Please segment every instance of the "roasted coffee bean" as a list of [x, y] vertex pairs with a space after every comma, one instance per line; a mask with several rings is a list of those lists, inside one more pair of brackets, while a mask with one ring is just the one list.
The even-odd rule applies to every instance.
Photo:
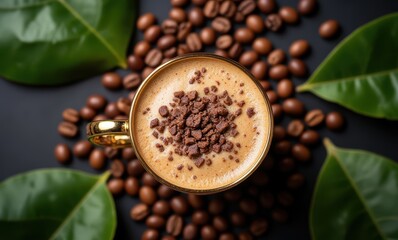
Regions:
[[71, 159], [71, 152], [69, 148], [66, 144], [57, 144], [54, 150], [54, 153], [55, 157], [58, 161], [59, 162], [63, 164], [68, 163]]
[[291, 189], [298, 189], [303, 186], [305, 182], [305, 178], [303, 174], [299, 173], [295, 173], [288, 177], [287, 182], [287, 186]]
[[188, 224], [184, 227], [183, 234], [183, 239], [188, 240], [193, 240], [197, 238], [198, 230], [198, 228], [193, 224]]
[[305, 127], [302, 121], [295, 119], [297, 120], [293, 120], [288, 124], [287, 131], [288, 135], [294, 137], [299, 137], [303, 132]]
[[224, 50], [220, 49], [216, 49], [214, 53], [214, 54], [227, 58], [229, 57], [228, 52]]
[[249, 15], [246, 19], [246, 26], [255, 33], [261, 33], [263, 32], [265, 27], [264, 22], [261, 16], [256, 14], [251, 14], [253, 15]]
[[75, 144], [73, 148], [73, 152], [74, 156], [75, 156], [79, 158], [84, 158], [88, 157], [92, 150], [92, 145], [89, 141], [85, 140], [80, 140]]
[[240, 23], [244, 22], [245, 18], [245, 17], [241, 12], [237, 11], [235, 14], [235, 16], [233, 18], [235, 23]]
[[208, 210], [210, 214], [217, 215], [222, 213], [224, 209], [225, 206], [222, 200], [218, 198], [215, 198], [211, 200], [208, 205]]
[[116, 90], [122, 87], [122, 80], [119, 74], [118, 74], [114, 72], [108, 72], [110, 73], [105, 73], [102, 77], [101, 81], [103, 86], [108, 89], [111, 90]]
[[222, 216], [215, 216], [213, 219], [213, 225], [215, 229], [219, 232], [225, 232], [228, 228], [228, 223], [226, 219]]
[[154, 14], [152, 13], [148, 13], [141, 15], [137, 20], [137, 29], [144, 31], [156, 23], [156, 18]]
[[163, 56], [162, 52], [158, 49], [155, 48], [150, 51], [149, 52], [145, 58], [145, 62], [148, 66], [153, 67], [157, 67], [161, 62], [163, 58]]
[[286, 222], [288, 219], [288, 215], [286, 211], [282, 209], [278, 208], [279, 209], [274, 209], [271, 214], [274, 221], [275, 220], [277, 222], [282, 223]]
[[146, 205], [142, 203], [138, 203], [132, 208], [130, 212], [130, 216], [133, 220], [137, 221], [141, 221], [145, 219], [149, 214], [149, 207]]
[[247, 67], [251, 66], [257, 61], [259, 57], [257, 53], [253, 50], [248, 50], [250, 51], [246, 51], [240, 56], [239, 61], [240, 64]]
[[239, 206], [243, 213], [250, 215], [255, 215], [258, 209], [257, 208], [257, 204], [255, 200], [251, 199], [244, 199], [240, 201]]
[[310, 15], [314, 13], [316, 11], [317, 7], [317, 0], [299, 0], [297, 7], [298, 11], [301, 15]]
[[181, 8], [177, 7], [173, 7], [169, 12], [169, 17], [179, 23], [183, 22], [187, 20], [187, 15], [185, 11]]
[[345, 123], [344, 118], [341, 113], [337, 112], [331, 112], [326, 115], [326, 125], [328, 129], [333, 131], [337, 131], [342, 129]]
[[168, 235], [166, 235], [162, 237], [161, 240], [176, 240], [176, 238], [172, 236]]
[[310, 49], [310, 46], [307, 40], [299, 39], [301, 40], [297, 40], [292, 43], [289, 48], [289, 53], [291, 57], [296, 58], [302, 57], [308, 53]]
[[267, 92], [266, 90], [266, 94], [271, 104], [273, 104], [277, 102], [278, 98], [278, 97], [275, 91], [271, 90], [268, 90]]
[[[123, 78], [123, 85], [125, 89], [130, 90], [131, 90], [138, 87], [140, 84], [142, 79], [141, 78], [139, 74], [135, 73], [131, 73], [127, 75]], [[147, 56], [149, 56], [148, 54]]]
[[282, 105], [283, 109], [283, 111], [287, 114], [295, 116], [300, 116], [304, 114], [305, 110], [304, 104], [299, 100], [295, 98], [289, 98], [284, 101]]
[[206, 27], [205, 29], [204, 27], [200, 33], [200, 38], [203, 43], [203, 44], [208, 45], [213, 45], [216, 40], [216, 34], [215, 30], [209, 27]]
[[257, 0], [257, 5], [261, 12], [266, 13], [264, 14], [269, 14], [273, 12], [275, 10], [276, 6], [275, 0]]
[[148, 217], [147, 218], [145, 223], [147, 227], [155, 229], [160, 229], [164, 227], [166, 222], [164, 218], [160, 216], [156, 215], [152, 215]]
[[91, 153], [89, 157], [89, 163], [92, 168], [98, 170], [102, 169], [104, 167], [106, 159], [106, 156], [103, 150], [101, 149], [95, 148]]
[[268, 229], [268, 223], [266, 219], [260, 218], [255, 220], [250, 224], [250, 231], [254, 236], [258, 237], [264, 234]]
[[204, 225], [209, 222], [210, 217], [208, 212], [201, 210], [197, 210], [199, 211], [195, 211], [192, 215], [192, 222], [196, 225], [201, 226], [199, 225]]
[[282, 18], [277, 14], [271, 14], [269, 15], [268, 15], [265, 21], [265, 25], [267, 29], [273, 32], [276, 32], [280, 30], [283, 26]]
[[108, 190], [114, 195], [118, 195], [122, 193], [124, 189], [124, 181], [121, 179], [117, 178], [113, 178], [108, 181], [107, 186]]
[[199, 209], [203, 207], [205, 205], [205, 201], [204, 201], [203, 197], [202, 197], [198, 195], [192, 194], [188, 194], [187, 197], [189, 205], [193, 207], [195, 209]]
[[145, 30], [144, 35], [144, 39], [149, 42], [153, 43], [156, 42], [161, 35], [162, 34], [162, 30], [160, 26], [156, 25], [154, 25]]
[[147, 172], [144, 172], [142, 176], [142, 181], [143, 185], [149, 186], [155, 188], [158, 186], [159, 186], [159, 182], [153, 177], [153, 175]]
[[118, 178], [122, 177], [124, 173], [125, 169], [125, 167], [122, 161], [117, 159], [116, 159], [112, 161], [111, 166], [111, 173], [113, 177]]
[[230, 220], [232, 225], [236, 227], [240, 227], [245, 226], [246, 222], [246, 218], [244, 214], [241, 212], [235, 211], [230, 214]]
[[159, 235], [160, 235], [158, 231], [159, 230], [151, 229], [147, 229], [142, 233], [141, 240], [157, 240], [159, 239]]
[[292, 59], [289, 61], [288, 68], [289, 70], [292, 75], [298, 77], [303, 77], [307, 76], [308, 72], [306, 64], [300, 59]]
[[266, 209], [272, 208], [274, 206], [275, 200], [274, 195], [272, 193], [268, 192], [263, 192], [261, 193], [260, 194], [259, 201], [261, 206]]
[[[116, 103], [117, 107], [117, 108], [119, 111], [127, 115], [129, 114], [131, 106], [131, 102], [128, 98], [122, 97], [121, 98], [120, 97]], [[124, 119], [126, 118], [124, 116], [120, 116]], [[116, 119], [117, 115], [115, 118]]]
[[[106, 115], [102, 114], [101, 114], [94, 116], [95, 117], [91, 120], [96, 121], [101, 121], [109, 119]], [[82, 114], [82, 110], [85, 110], [83, 109], [80, 110], [80, 115], [82, 116], [85, 114]], [[85, 107], [88, 109], [90, 108]], [[89, 110], [92, 111], [94, 110]], [[94, 114], [95, 115], [95, 111]]]
[[140, 41], [136, 43], [134, 47], [134, 55], [136, 55], [140, 57], [144, 57], [149, 51], [151, 46], [150, 45], [147, 41]]
[[190, 51], [195, 52], [200, 51], [202, 48], [202, 43], [198, 34], [196, 33], [190, 33], [187, 38], [186, 42], [188, 47]]
[[156, 193], [152, 187], [146, 186], [142, 186], [139, 191], [139, 197], [141, 201], [142, 202], [148, 205], [151, 205], [155, 203], [157, 199]]
[[219, 49], [227, 49], [231, 47], [233, 43], [233, 38], [229, 35], [222, 35], [218, 37], [216, 41], [216, 47]]
[[113, 119], [116, 120], [128, 120], [128, 117], [125, 115], [118, 115]]
[[86, 107], [81, 108], [79, 112], [80, 117], [83, 119], [88, 121], [93, 120], [93, 119], [96, 115], [96, 114], [95, 110], [89, 107], [85, 106]]
[[191, 22], [193, 26], [198, 26], [196, 27], [202, 26], [205, 22], [205, 17], [202, 9], [198, 7], [194, 7], [189, 11], [188, 16], [189, 21]]
[[130, 69], [134, 71], [138, 71], [142, 69], [144, 66], [144, 62], [141, 57], [140, 57], [136, 55], [131, 55], [127, 58], [127, 62]]
[[284, 22], [290, 24], [294, 24], [298, 23], [299, 19], [299, 16], [297, 12], [294, 8], [285, 6], [281, 8], [280, 7], [279, 14], [280, 16]]
[[294, 93], [294, 83], [289, 79], [283, 79], [279, 81], [277, 85], [277, 92], [278, 96], [282, 98], [286, 98], [291, 97]]
[[252, 47], [255, 51], [261, 55], [266, 55], [270, 53], [272, 49], [272, 45], [271, 41], [264, 37], [260, 37], [255, 39], [252, 45]]
[[306, 162], [310, 160], [311, 158], [311, 153], [309, 149], [304, 145], [299, 143], [296, 143], [292, 148], [292, 156], [297, 160], [301, 162]]
[[[165, 50], [170, 48], [175, 45], [177, 41], [176, 37], [170, 34], [166, 35], [165, 35], [160, 38], [159, 39], [157, 42], [157, 47], [161, 50]], [[149, 52], [148, 55], [150, 55], [153, 50]]]
[[243, 49], [240, 43], [234, 43], [231, 47], [228, 52], [229, 57], [233, 59], [237, 59], [241, 54], [243, 50]]
[[284, 127], [280, 125], [276, 125], [275, 127], [274, 125], [273, 134], [273, 140], [277, 141], [281, 141], [281, 140], [285, 139], [287, 133], [285, 128]]
[[216, 31], [223, 34], [229, 32], [231, 29], [231, 23], [229, 19], [224, 17], [216, 17], [211, 23], [212, 28]]
[[324, 119], [325, 119], [325, 115], [323, 114], [322, 110], [318, 109], [316, 109], [309, 111], [306, 115], [304, 121], [305, 119], [305, 123], [310, 127], [314, 127], [318, 126], [323, 123]]
[[170, 205], [167, 201], [163, 200], [159, 200], [153, 205], [152, 209], [153, 213], [160, 216], [166, 216], [170, 213], [171, 209]]
[[250, 14], [254, 11], [256, 7], [256, 2], [255, 4], [254, 0], [243, 0], [238, 6], [238, 11], [244, 15], [245, 16], [249, 15]]
[[242, 43], [250, 43], [254, 40], [255, 36], [254, 32], [248, 28], [239, 28], [235, 31], [234, 36], [234, 38], [237, 42]]
[[147, 67], [144, 68], [141, 74], [141, 78], [144, 79], [146, 79], [149, 75], [150, 74], [153, 72], [155, 68], [147, 66]]
[[266, 75], [268, 68], [268, 66], [265, 61], [256, 61], [252, 66], [251, 70], [250, 70], [253, 75], [256, 79], [264, 79]]
[[279, 119], [282, 115], [283, 113], [283, 109], [281, 105], [279, 104], [272, 104], [271, 107], [273, 115], [275, 119]]
[[181, 233], [183, 229], [183, 221], [182, 217], [174, 214], [169, 217], [166, 224], [166, 232], [176, 237], [181, 234]]
[[140, 185], [138, 179], [133, 177], [128, 177], [125, 182], [125, 189], [126, 193], [130, 195], [131, 196], [137, 196], [139, 192]]
[[175, 7], [182, 7], [186, 5], [191, 1], [188, 0], [170, 0], [172, 6]]
[[162, 61], [162, 63], [164, 63], [170, 60], [170, 58], [172, 58], [176, 56], [177, 56], [177, 49], [176, 47], [172, 47], [170, 48], [166, 50], [165, 50], [163, 54], [165, 58]]
[[[251, 180], [254, 185], [257, 186], [266, 186], [269, 181], [268, 175], [265, 172], [261, 171], [257, 171], [251, 176]], [[258, 188], [252, 186], [247, 190], [251, 190], [252, 191], [248, 193], [254, 196], [257, 196], [258, 194]], [[268, 162], [272, 161], [271, 160], [271, 158], [268, 158], [263, 161], [262, 166], [264, 166], [264, 168], [267, 168]]]
[[219, 9], [220, 5], [218, 1], [212, 0], [210, 0], [205, 4], [204, 9], [203, 11], [205, 16], [208, 18], [212, 18], [216, 17], [219, 11]]
[[191, 33], [192, 29], [192, 24], [189, 22], [184, 22], [179, 25], [178, 30], [177, 39], [180, 41], [185, 41], [189, 34]]
[[269, 71], [269, 77], [277, 80], [287, 78], [289, 75], [289, 71], [288, 67], [282, 64], [277, 64], [279, 65], [272, 66]]
[[271, 89], [271, 85], [269, 81], [264, 80], [260, 80], [260, 84], [264, 90], [268, 90]]
[[[107, 103], [107, 101], [105, 97], [101, 95], [95, 94], [88, 97], [86, 102], [86, 106], [91, 108], [95, 110], [99, 110], [105, 107]], [[77, 114], [78, 114], [77, 110], [76, 113]]]
[[285, 155], [290, 154], [292, 147], [292, 145], [290, 141], [286, 140], [283, 140], [276, 143], [273, 148], [275, 153], [279, 155]]
[[281, 64], [286, 60], [286, 56], [284, 51], [281, 49], [275, 49], [268, 55], [267, 60], [270, 65], [274, 66], [280, 64]]
[[[171, 19], [167, 19], [162, 22], [161, 27], [164, 34], [176, 34], [178, 30], [178, 24], [175, 20]], [[150, 49], [149, 48], [147, 52], [149, 52]]]
[[206, 0], [191, 0], [192, 4], [196, 5], [197, 6], [202, 6], [208, 1]]
[[237, 8], [236, 4], [232, 1], [223, 1], [220, 6], [219, 13], [221, 15], [228, 18], [232, 18], [235, 14], [237, 10]]
[[340, 25], [337, 21], [332, 19], [333, 20], [328, 20], [322, 23], [320, 26], [318, 31], [320, 36], [323, 38], [328, 39], [335, 37], [338, 35], [340, 29]]
[[206, 225], [201, 228], [201, 238], [205, 240], [213, 240], [217, 239], [217, 233], [214, 227], [210, 225]]
[[167, 199], [173, 196], [174, 194], [175, 196], [175, 192], [174, 190], [170, 188], [165, 185], [160, 185], [160, 187], [159, 187], [157, 192], [160, 198]]
[[304, 131], [300, 137], [299, 142], [305, 145], [310, 146], [314, 145], [318, 143], [320, 138], [319, 133], [315, 131], [310, 129], [311, 130], [308, 130]]
[[79, 112], [77, 110], [70, 108], [68, 108], [64, 110], [62, 114], [64, 120], [71, 123], [77, 123], [80, 119]]
[[295, 167], [295, 163], [293, 159], [291, 158], [282, 158], [279, 163], [279, 170], [282, 172], [288, 172], [294, 169]]
[[219, 240], [234, 240], [236, 239], [233, 233], [222, 233], [219, 238]]
[[232, 202], [235, 202], [240, 200], [242, 196], [242, 192], [238, 188], [234, 188], [229, 190], [228, 190], [224, 192], [223, 196], [225, 200]]
[[254, 239], [252, 235], [248, 232], [240, 232], [239, 235], [239, 240], [252, 240]]
[[171, 207], [173, 211], [177, 214], [182, 215], [186, 214], [189, 210], [189, 206], [187, 201], [186, 198], [185, 198], [181, 196], [177, 196], [173, 198], [172, 198], [170, 202]]
[[112, 159], [113, 159], [117, 158], [119, 154], [118, 149], [111, 147], [105, 147], [104, 151], [107, 158]]
[[111, 102], [113, 103], [109, 103], [106, 107], [105, 110], [105, 114], [108, 118], [112, 118], [112, 119], [118, 115], [120, 115], [120, 111], [118, 110], [117, 105], [115, 102]]

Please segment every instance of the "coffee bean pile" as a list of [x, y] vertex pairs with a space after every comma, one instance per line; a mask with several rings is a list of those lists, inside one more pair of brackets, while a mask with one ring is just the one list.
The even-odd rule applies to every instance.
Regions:
[[[308, 68], [303, 60], [309, 53], [311, 48], [308, 40], [298, 39], [292, 43], [287, 51], [278, 48], [274, 49], [273, 44], [263, 33], [271, 34], [298, 23], [302, 17], [309, 17], [315, 13], [318, 4], [317, 0], [299, 0], [296, 8], [289, 6], [277, 6], [276, 0], [243, 0], [237, 1], [195, 0], [170, 0], [173, 7], [169, 12], [169, 18], [159, 23], [153, 13], [142, 14], [137, 21], [137, 29], [143, 32], [143, 40], [136, 42], [133, 48], [133, 53], [126, 58], [131, 72], [123, 77], [114, 71], [103, 75], [101, 82], [104, 87], [112, 91], [123, 89], [129, 91], [128, 97], [121, 97], [115, 102], [108, 102], [104, 96], [95, 94], [88, 97], [85, 105], [80, 110], [66, 109], [62, 114], [63, 121], [58, 125], [58, 133], [64, 137], [75, 139], [79, 137], [79, 127], [84, 121], [114, 119], [127, 119], [132, 99], [138, 86], [157, 66], [176, 56], [191, 52], [210, 51], [222, 56], [234, 59], [249, 69], [260, 82], [270, 101], [275, 122], [273, 143], [270, 152], [258, 170], [247, 180], [235, 188], [222, 193], [210, 196], [200, 196], [178, 193], [164, 185], [159, 184], [150, 174], [145, 172], [132, 149], [95, 148], [86, 140], [78, 140], [72, 150], [65, 144], [58, 144], [54, 151], [56, 159], [63, 164], [70, 162], [73, 156], [80, 158], [88, 158], [91, 167], [98, 170], [103, 170], [109, 161], [112, 177], [108, 182], [109, 191], [116, 196], [124, 193], [139, 198], [140, 202], [132, 207], [130, 214], [134, 221], [145, 223], [147, 228], [142, 234], [142, 239], [224, 239], [253, 239], [265, 235], [274, 224], [288, 221], [290, 210], [305, 183], [305, 177], [299, 170], [300, 164], [312, 161], [311, 149], [319, 143], [320, 136], [317, 130], [324, 126], [333, 131], [341, 130], [344, 125], [344, 117], [338, 112], [323, 113], [320, 109], [307, 110], [302, 101], [294, 97], [295, 87], [291, 77], [305, 77], [309, 75]], [[318, 32], [322, 38], [333, 38], [338, 35], [340, 27], [336, 20], [327, 20], [319, 27]]]

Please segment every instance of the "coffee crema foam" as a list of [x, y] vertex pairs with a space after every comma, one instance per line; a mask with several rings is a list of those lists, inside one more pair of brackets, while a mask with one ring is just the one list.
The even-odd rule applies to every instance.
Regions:
[[[177, 61], [155, 73], [150, 81], [143, 87], [141, 96], [138, 96], [135, 113], [132, 122], [132, 132], [135, 138], [136, 150], [149, 167], [157, 176], [178, 187], [195, 190], [208, 190], [220, 188], [238, 181], [254, 168], [270, 140], [272, 115], [266, 101], [258, 87], [246, 73], [236, 66], [226, 61], [205, 57], [192, 57]], [[238, 102], [243, 100], [245, 104], [240, 108], [236, 103], [226, 107], [232, 113], [241, 108], [243, 112], [233, 122], [237, 125], [236, 130], [240, 133], [234, 137], [230, 136], [226, 138], [235, 144], [239, 143], [241, 148], [234, 147], [237, 153], [233, 154], [223, 151], [219, 153], [212, 152], [203, 156], [212, 159], [211, 165], [203, 164], [200, 168], [196, 167], [192, 159], [187, 156], [173, 155], [173, 161], [168, 160], [170, 150], [174, 152], [174, 147], [170, 144], [164, 147], [164, 151], [160, 152], [156, 145], [161, 142], [152, 135], [153, 131], [149, 126], [151, 121], [156, 118], [162, 119], [158, 111], [160, 107], [173, 102], [174, 92], [182, 91], [187, 92], [196, 90], [200, 97], [206, 96], [204, 92], [205, 87], [211, 88], [211, 86], [218, 86], [217, 94], [221, 94], [226, 90], [231, 97]], [[199, 83], [190, 84], [190, 79], [195, 76], [195, 72], [204, 68], [207, 69]], [[249, 117], [246, 111], [250, 108], [254, 108], [255, 115]], [[172, 136], [166, 128], [162, 136], [167, 137]], [[190, 170], [186, 167], [178, 169], [180, 165], [194, 167]], [[240, 161], [229, 160], [230, 155]]]

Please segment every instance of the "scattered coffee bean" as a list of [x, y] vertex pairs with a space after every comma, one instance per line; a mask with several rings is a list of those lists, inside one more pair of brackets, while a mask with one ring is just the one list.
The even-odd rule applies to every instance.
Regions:
[[310, 129], [311, 130], [308, 130], [304, 131], [300, 137], [299, 142], [305, 145], [309, 146], [314, 145], [318, 143], [320, 138], [319, 133], [315, 131]]
[[209, 2], [208, 0], [204, 7], [203, 11], [205, 16], [208, 18], [212, 18], [216, 17], [219, 11], [220, 6], [219, 2], [214, 0], [210, 0]]
[[127, 58], [127, 62], [130, 69], [134, 71], [138, 71], [142, 69], [144, 66], [144, 62], [142, 58], [136, 55], [131, 55]]
[[138, 203], [132, 208], [130, 212], [130, 216], [133, 220], [137, 221], [141, 221], [145, 219], [149, 214], [150, 211], [148, 206], [142, 203]]
[[210, 217], [208, 212], [201, 210], [196, 210], [192, 215], [192, 222], [196, 225], [204, 225], [208, 223]]
[[[176, 34], [178, 30], [178, 24], [175, 20], [169, 19], [167, 19], [162, 22], [161, 27], [164, 34]], [[146, 52], [147, 53], [148, 53], [150, 49], [150, 46]], [[146, 55], [146, 54], [143, 55], [139, 55], [142, 56], [142, 57]]]
[[183, 234], [183, 239], [189, 240], [193, 240], [197, 238], [198, 230], [197, 226], [196, 226], [193, 224], [188, 224], [184, 227]]
[[266, 219], [265, 219], [260, 218], [253, 221], [250, 226], [250, 231], [254, 236], [258, 237], [264, 234], [268, 229], [268, 223]]
[[281, 49], [275, 49], [269, 54], [267, 60], [270, 65], [274, 66], [280, 64], [281, 64], [286, 60], [286, 56], [284, 51]]
[[265, 25], [267, 29], [273, 32], [278, 32], [283, 26], [282, 18], [277, 14], [272, 14], [268, 15], [265, 21]]
[[119, 154], [118, 150], [112, 147], [105, 147], [104, 151], [107, 158], [112, 159], [113, 159], [117, 158]]
[[231, 47], [234, 42], [233, 38], [229, 35], [222, 35], [218, 37], [216, 41], [216, 47], [220, 49], [227, 49]]
[[264, 37], [260, 37], [255, 39], [252, 45], [253, 50], [254, 50], [261, 55], [266, 55], [270, 53], [272, 49], [272, 45], [271, 41]]
[[102, 149], [96, 148], [90, 154], [89, 159], [89, 163], [92, 168], [98, 170], [102, 169], [105, 166], [106, 156], [103, 150]]
[[134, 55], [141, 57], [144, 57], [149, 51], [151, 47], [149, 43], [146, 41], [140, 41], [136, 43], [134, 49]]
[[311, 153], [309, 149], [304, 145], [299, 143], [296, 143], [292, 148], [292, 156], [297, 160], [303, 162], [309, 161], [311, 158]]
[[261, 12], [266, 13], [264, 14], [269, 14], [273, 12], [276, 8], [276, 4], [275, 0], [258, 0], [257, 3], [257, 5]]
[[153, 188], [152, 188], [148, 186], [142, 186], [139, 191], [139, 197], [141, 201], [142, 202], [148, 205], [152, 205], [156, 202], [157, 198], [156, 193]]
[[301, 120], [299, 120], [295, 119], [297, 120], [293, 120], [288, 124], [287, 131], [288, 135], [292, 136], [293, 137], [299, 137], [303, 132], [305, 127]]
[[171, 209], [170, 205], [167, 201], [163, 200], [159, 200], [153, 205], [152, 209], [153, 213], [160, 216], [166, 216], [170, 213]]
[[305, 110], [304, 104], [299, 100], [295, 98], [289, 98], [284, 101], [282, 106], [284, 112], [290, 115], [296, 116], [300, 116], [304, 114]]
[[[170, 48], [176, 44], [177, 40], [175, 36], [170, 34], [168, 34], [159, 38], [159, 40], [157, 42], [157, 46], [159, 50], [165, 50]], [[148, 55], [150, 55], [153, 50], [149, 52]], [[151, 65], [147, 63], [150, 67]], [[158, 54], [158, 52], [155, 53]], [[145, 59], [147, 60], [146, 57]]]
[[75, 144], [73, 148], [73, 152], [74, 156], [78, 157], [79, 158], [84, 158], [88, 157], [92, 149], [92, 145], [89, 141], [85, 140], [80, 140]]
[[206, 0], [191, 0], [192, 3], [197, 6], [202, 6], [208, 1]]
[[291, 97], [294, 93], [294, 86], [293, 82], [289, 79], [283, 79], [279, 81], [277, 85], [277, 92], [278, 96], [282, 98], [286, 98]]
[[261, 33], [263, 32], [265, 27], [264, 22], [264, 21], [260, 15], [252, 14], [253, 15], [249, 15], [246, 19], [246, 26], [255, 33]]
[[[281, 172], [289, 172], [295, 168], [295, 161], [291, 158], [282, 158], [279, 163], [279, 168]], [[304, 134], [303, 132], [302, 137]]]
[[[86, 106], [95, 110], [100, 110], [104, 108], [106, 106], [107, 102], [106, 98], [104, 96], [97, 94], [95, 94], [88, 97], [86, 102]], [[78, 115], [78, 113], [76, 110], [76, 114]]]
[[162, 229], [165, 225], [166, 222], [164, 218], [160, 216], [156, 215], [152, 215], [148, 217], [147, 218], [145, 223], [147, 226], [147, 227], [155, 229]]
[[298, 77], [303, 77], [307, 76], [308, 72], [306, 64], [300, 59], [292, 59], [289, 61], [288, 68], [289, 70], [292, 75]]
[[274, 209], [272, 212], [272, 216], [273, 220], [277, 221], [275, 222], [283, 223], [287, 221], [288, 219], [288, 215], [286, 211], [282, 209]]
[[317, 7], [317, 0], [299, 0], [297, 7], [298, 11], [301, 15], [310, 15], [314, 13], [316, 11]]
[[114, 72], [108, 72], [110, 73], [105, 73], [102, 77], [101, 81], [103, 86], [108, 89], [111, 90], [116, 90], [121, 88], [122, 86], [122, 80], [119, 74], [118, 74]]
[[166, 224], [166, 232], [176, 237], [180, 235], [183, 229], [183, 221], [182, 217], [174, 214], [169, 217]]
[[144, 31], [156, 23], [156, 17], [151, 13], [147, 13], [142, 15], [137, 19], [137, 23], [136, 25], [138, 30]]
[[229, 18], [231, 18], [236, 14], [237, 8], [236, 4], [232, 1], [223, 1], [221, 4], [219, 11], [219, 14], [222, 16]]
[[337, 112], [331, 112], [326, 115], [326, 125], [328, 129], [334, 131], [338, 131], [342, 129], [345, 123], [344, 118], [341, 113]]
[[187, 20], [187, 15], [183, 9], [182, 8], [174, 7], [169, 12], [169, 17], [179, 23], [183, 22]]
[[217, 233], [214, 227], [210, 225], [206, 225], [201, 228], [201, 238], [205, 240], [215, 240], [217, 237]]
[[252, 65], [251, 72], [255, 78], [261, 80], [259, 79], [264, 79], [266, 75], [268, 68], [268, 66], [265, 61], [257, 61]]
[[196, 33], [190, 33], [187, 37], [187, 41], [186, 39], [187, 45], [190, 51], [194, 52], [199, 51], [202, 49], [202, 43], [198, 34]]
[[84, 120], [91, 121], [89, 120], [93, 120], [93, 119], [96, 115], [96, 114], [95, 110], [89, 107], [85, 106], [86, 107], [81, 108], [79, 112], [80, 117]]
[[174, 195], [175, 195], [175, 191], [174, 190], [170, 188], [165, 185], [161, 185], [158, 189], [158, 191], [157, 191], [160, 198], [167, 199], [168, 199]]
[[305, 178], [303, 174], [299, 173], [295, 173], [288, 177], [287, 182], [287, 186], [291, 189], [298, 189], [303, 186], [305, 182]]
[[123, 192], [124, 188], [124, 181], [122, 179], [118, 178], [113, 178], [108, 181], [107, 186], [108, 190], [114, 195], [119, 195]]
[[181, 196], [178, 196], [171, 199], [170, 204], [172, 209], [176, 214], [183, 215], [187, 213], [189, 209], [189, 206], [187, 201], [186, 198], [185, 198]]
[[141, 240], [155, 240], [159, 239], [159, 235], [160, 235], [158, 231], [159, 230], [151, 229], [146, 229], [143, 233], [141, 237]]
[[187, 199], [190, 206], [196, 209], [202, 208], [205, 204], [205, 202], [203, 198], [201, 196], [193, 194], [188, 194]]
[[120, 111], [118, 110], [117, 105], [115, 102], [111, 102], [113, 103], [110, 103], [106, 106], [105, 111], [105, 115], [109, 118], [113, 119], [114, 118], [118, 115], [120, 115]]
[[242, 54], [241, 55], [239, 59], [239, 63], [247, 67], [251, 66], [257, 61], [259, 57], [257, 53], [253, 50], [248, 50], [250, 51], [246, 51]]
[[314, 127], [318, 126], [323, 123], [323, 122], [325, 118], [324, 114], [323, 114], [322, 110], [318, 109], [316, 109], [309, 111], [306, 115], [304, 120], [305, 120], [306, 125], [310, 127]]
[[205, 29], [204, 27], [200, 33], [200, 38], [203, 43], [203, 44], [208, 45], [213, 45], [216, 40], [216, 34], [215, 30], [209, 27], [206, 27]]
[[235, 31], [234, 36], [234, 38], [237, 42], [247, 44], [247, 43], [251, 43], [255, 37], [255, 35], [253, 31], [248, 28], [239, 28]]
[[277, 80], [287, 78], [289, 75], [289, 71], [288, 67], [282, 64], [277, 64], [279, 65], [272, 66], [269, 71], [269, 77]]
[[230, 31], [231, 27], [231, 23], [229, 19], [224, 17], [217, 17], [212, 21], [211, 25], [214, 30], [222, 34], [227, 33]]
[[[163, 56], [162, 52], [158, 49], [154, 48], [155, 49], [150, 50], [146, 57], [145, 58], [145, 62], [148, 66], [152, 67], [156, 67], [161, 63]], [[159, 40], [161, 40], [160, 38]]]
[[245, 17], [246, 16], [250, 14], [254, 11], [256, 7], [256, 2], [255, 4], [254, 0], [242, 0], [238, 6], [238, 12], [242, 13]]
[[290, 24], [294, 24], [298, 23], [299, 19], [299, 16], [297, 12], [294, 8], [285, 6], [280, 8], [279, 13], [280, 16], [284, 22]]
[[189, 20], [192, 24], [193, 25], [197, 27], [202, 26], [205, 22], [205, 16], [202, 9], [198, 7], [195, 7], [191, 9], [188, 14], [188, 18]]
[[240, 55], [242, 53], [243, 49], [240, 43], [234, 43], [231, 48], [230, 48], [228, 52], [228, 56], [233, 59], [237, 59]]
[[281, 140], [285, 139], [287, 133], [285, 128], [283, 126], [277, 125], [275, 127], [274, 125], [273, 134], [273, 140], [277, 141], [281, 141]]
[[125, 169], [125, 167], [122, 161], [117, 159], [116, 159], [112, 161], [111, 166], [111, 173], [113, 177], [118, 178], [122, 177], [124, 173]]
[[307, 40], [299, 39], [301, 40], [297, 40], [292, 43], [289, 48], [289, 52], [290, 56], [294, 58], [298, 58], [308, 54], [309, 50], [310, 50], [310, 46]]
[[125, 189], [126, 193], [130, 195], [131, 196], [137, 196], [139, 192], [140, 185], [138, 179], [133, 177], [128, 177], [125, 182]]
[[64, 110], [62, 114], [64, 120], [71, 123], [77, 123], [80, 119], [79, 112], [77, 110], [70, 108], [68, 108]]
[[340, 28], [340, 24], [335, 20], [327, 20], [321, 24], [318, 31], [320, 36], [323, 38], [328, 39], [335, 37], [336, 37], [339, 32]]
[[275, 91], [271, 90], [268, 90], [267, 92], [266, 90], [266, 94], [271, 104], [273, 104], [277, 102], [278, 98], [278, 97]]
[[153, 25], [146, 29], [144, 33], [144, 39], [149, 42], [152, 43], [156, 42], [160, 36], [162, 32], [162, 31], [161, 27], [157, 25]]
[[71, 159], [71, 152], [69, 148], [66, 144], [57, 144], [54, 150], [54, 154], [57, 160], [62, 164], [68, 163]]

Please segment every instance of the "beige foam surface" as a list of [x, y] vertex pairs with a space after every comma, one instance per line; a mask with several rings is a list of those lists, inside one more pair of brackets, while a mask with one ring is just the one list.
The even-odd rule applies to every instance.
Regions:
[[[239, 68], [228, 62], [215, 59], [200, 57], [177, 62], [159, 71], [145, 87], [144, 94], [138, 97], [136, 113], [132, 122], [133, 133], [136, 139], [136, 146], [141, 156], [155, 174], [174, 185], [184, 188], [199, 190], [215, 189], [232, 183], [245, 176], [249, 170], [253, 168], [259, 160], [260, 156], [266, 147], [270, 132], [270, 111], [260, 91], [251, 79]], [[219, 94], [226, 90], [233, 99], [239, 101], [244, 100], [243, 112], [235, 120], [239, 134], [235, 137], [227, 137], [231, 142], [241, 144], [241, 148], [237, 148], [238, 154], [223, 152], [217, 155], [213, 152], [208, 155], [212, 161], [211, 166], [204, 165], [198, 169], [188, 157], [173, 154], [173, 161], [167, 160], [169, 152], [175, 150], [172, 145], [165, 146], [165, 152], [160, 152], [154, 145], [162, 142], [151, 135], [154, 130], [149, 128], [150, 121], [155, 118], [162, 119], [157, 110], [163, 105], [167, 105], [170, 109], [169, 103], [173, 100], [173, 93], [177, 91], [188, 91], [197, 90], [200, 96], [204, 96], [203, 88], [217, 85]], [[201, 83], [189, 84], [189, 79], [193, 76], [194, 72], [203, 68], [207, 70]], [[250, 107], [254, 107], [256, 113], [253, 117], [249, 118], [245, 111]], [[235, 112], [239, 107], [235, 104], [227, 107], [230, 112]], [[229, 154], [240, 161], [229, 160]], [[181, 163], [185, 167], [181, 170], [176, 169]], [[168, 137], [170, 134], [166, 128], [164, 136]], [[192, 171], [188, 170], [187, 165], [193, 166]], [[146, 108], [150, 108], [147, 114], [143, 114]], [[220, 82], [218, 86], [215, 81]], [[239, 85], [244, 82], [244, 86]], [[243, 94], [239, 92], [243, 89]]]

